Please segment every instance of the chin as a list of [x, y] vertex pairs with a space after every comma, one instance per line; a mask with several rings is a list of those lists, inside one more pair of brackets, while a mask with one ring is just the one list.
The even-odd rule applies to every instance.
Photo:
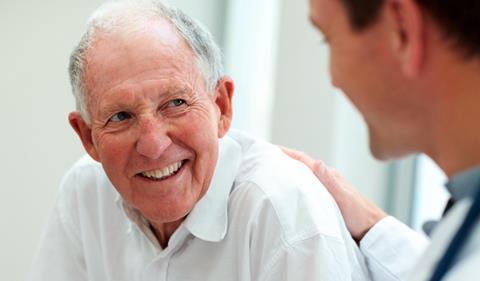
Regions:
[[403, 156], [395, 152], [395, 150], [388, 146], [393, 143], [392, 142], [388, 142], [388, 140], [382, 139], [377, 135], [373, 134], [371, 128], [369, 131], [369, 145], [370, 151], [373, 157], [378, 160], [385, 161], [394, 159]]
[[377, 139], [370, 137], [369, 145], [370, 147], [370, 151], [374, 158], [382, 161], [393, 160], [407, 156], [415, 152], [413, 151], [407, 150], [403, 147], [399, 146], [400, 145], [395, 146], [396, 142], [381, 142]]
[[396, 130], [392, 129], [388, 130], [382, 130], [376, 129], [369, 125], [368, 127], [369, 141], [370, 152], [376, 159], [384, 161], [385, 160], [392, 160], [400, 158], [416, 153], [420, 150], [418, 144], [418, 135], [416, 140], [412, 135], [400, 133], [402, 128]]
[[374, 147], [370, 146], [370, 151], [373, 157], [378, 160], [385, 161], [390, 160], [396, 158], [388, 153], [386, 153], [382, 150], [381, 150], [376, 147]]
[[389, 158], [386, 153], [385, 154], [382, 148], [381, 150], [378, 146], [378, 145], [373, 144], [371, 140], [370, 139], [369, 148], [371, 153], [374, 158], [378, 160], [388, 160]]
[[182, 221], [190, 212], [194, 208], [193, 207], [189, 208], [180, 208], [162, 209], [158, 209], [150, 208], [138, 209], [142, 214], [148, 221], [158, 223], [170, 223], [178, 221]]

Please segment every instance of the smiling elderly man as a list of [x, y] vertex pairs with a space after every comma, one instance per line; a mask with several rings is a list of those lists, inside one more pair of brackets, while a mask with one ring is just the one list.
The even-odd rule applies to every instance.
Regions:
[[69, 115], [70, 123], [77, 133], [90, 157], [82, 158], [66, 175], [35, 261], [31, 280], [63, 281], [68, 280], [223, 280], [361, 280], [367, 274], [364, 265], [332, 199], [307, 168], [284, 155], [274, 146], [251, 138], [240, 132], [228, 132], [232, 117], [232, 96], [234, 87], [231, 79], [222, 75], [220, 54], [209, 33], [181, 12], [157, 1], [109, 2], [95, 12], [88, 24], [87, 30], [71, 57], [70, 74], [78, 111]]

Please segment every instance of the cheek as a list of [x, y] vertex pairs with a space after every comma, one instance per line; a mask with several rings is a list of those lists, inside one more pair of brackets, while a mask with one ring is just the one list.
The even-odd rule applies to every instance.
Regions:
[[352, 91], [355, 92], [362, 91], [370, 75], [369, 67], [372, 59], [367, 57], [362, 49], [346, 46], [343, 47], [331, 52], [330, 63], [330, 72], [332, 81], [331, 81], [334, 86], [341, 89], [345, 94], [350, 95]]
[[99, 156], [102, 163], [109, 166], [115, 167], [119, 167], [127, 163], [129, 154], [131, 150], [134, 146], [134, 140], [130, 134], [120, 134], [118, 135], [100, 135], [94, 139], [96, 139], [96, 144]]
[[349, 66], [350, 62], [349, 59], [345, 57], [345, 55], [340, 52], [332, 51], [330, 54], [329, 69], [331, 77], [331, 81], [332, 85], [345, 91], [345, 84], [348, 84], [350, 73], [353, 69]]
[[183, 120], [182, 124], [179, 124], [179, 128], [182, 132], [182, 138], [184, 141], [185, 145], [191, 149], [195, 155], [194, 171], [195, 177], [198, 181], [203, 181], [210, 177], [215, 167], [218, 153], [218, 145], [217, 128], [218, 124], [211, 118], [206, 115], [204, 116], [192, 115]]
[[339, 73], [338, 71], [338, 67], [336, 58], [332, 52], [330, 53], [329, 62], [329, 69], [331, 80], [331, 84], [339, 89], [340, 85], [339, 81], [342, 80], [339, 78], [339, 74], [342, 72]]
[[193, 120], [184, 126], [189, 129], [183, 130], [185, 139], [189, 145], [194, 151], [197, 156], [201, 158], [207, 157], [211, 154], [212, 148], [216, 146], [218, 142], [217, 133], [217, 126], [212, 122], [205, 120], [201, 120], [197, 120]]
[[177, 123], [177, 128], [182, 131], [186, 138], [190, 139], [195, 142], [208, 142], [213, 138], [217, 140], [219, 121], [217, 117], [218, 113], [216, 112], [214, 107], [205, 105], [196, 108], [189, 113]]

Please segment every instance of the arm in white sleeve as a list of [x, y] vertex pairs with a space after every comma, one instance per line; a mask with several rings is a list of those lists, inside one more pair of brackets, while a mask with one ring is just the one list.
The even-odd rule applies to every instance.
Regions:
[[30, 281], [84, 281], [88, 280], [81, 242], [79, 236], [79, 232], [74, 225], [68, 212], [69, 208], [65, 208], [65, 201], [58, 197], [56, 204], [52, 210], [41, 240], [39, 248], [33, 261], [30, 277]]
[[405, 280], [417, 261], [428, 245], [429, 241], [425, 236], [413, 230], [393, 217], [390, 216], [383, 219], [370, 229], [360, 242], [360, 248], [366, 260], [374, 281], [384, 281]]

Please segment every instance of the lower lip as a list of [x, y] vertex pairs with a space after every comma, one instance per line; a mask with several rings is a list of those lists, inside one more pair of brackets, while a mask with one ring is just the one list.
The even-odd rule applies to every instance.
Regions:
[[137, 175], [137, 177], [150, 182], [162, 182], [168, 180], [173, 179], [180, 175], [183, 171], [188, 161], [189, 160], [183, 160], [182, 163], [181, 167], [173, 174], [167, 177], [166, 177], [159, 179], [154, 179], [146, 177], [140, 174]]

